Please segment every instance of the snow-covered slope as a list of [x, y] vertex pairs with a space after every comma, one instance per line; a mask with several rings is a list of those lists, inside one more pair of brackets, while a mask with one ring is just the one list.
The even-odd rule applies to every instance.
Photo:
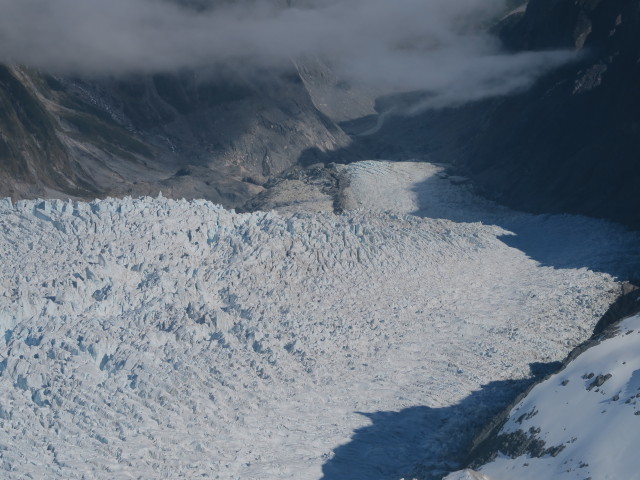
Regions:
[[467, 470], [455, 472], [448, 475], [444, 480], [490, 480], [485, 476], [477, 472], [472, 470], [466, 469]]
[[[406, 212], [424, 211], [431, 187], [445, 191], [459, 213], [488, 219], [495, 206], [481, 203], [466, 190], [438, 176], [432, 165], [367, 163], [354, 166], [350, 197], [364, 203], [346, 214], [235, 214], [207, 202], [158, 199], [0, 203], [0, 379], [0, 458], [3, 478], [95, 478], [392, 479], [411, 473], [418, 464], [424, 476], [450, 471], [477, 427], [510, 401], [528, 376], [530, 363], [560, 361], [571, 348], [588, 337], [594, 324], [615, 298], [620, 287], [604, 267], [622, 264], [632, 238], [612, 224], [574, 217], [509, 216], [514, 226], [573, 225], [587, 236], [583, 252], [559, 265], [543, 264], [509, 243], [514, 234], [497, 225], [408, 216]], [[595, 272], [581, 266], [589, 247], [602, 272]], [[383, 212], [385, 199], [396, 198], [395, 211]], [[375, 187], [382, 174], [394, 188]], [[620, 242], [598, 243], [600, 237], [620, 238]], [[368, 209], [362, 191], [376, 199]], [[544, 239], [532, 235], [527, 249]], [[496, 218], [508, 218], [502, 209]]]
[[638, 354], [640, 347], [640, 314], [622, 321], [608, 338], [581, 354], [563, 370], [535, 387], [511, 412], [496, 441], [501, 445], [500, 452], [494, 460], [481, 468], [481, 472], [492, 480], [587, 479], [640, 479], [640, 459], [637, 454], [637, 446], [640, 442], [640, 358]]

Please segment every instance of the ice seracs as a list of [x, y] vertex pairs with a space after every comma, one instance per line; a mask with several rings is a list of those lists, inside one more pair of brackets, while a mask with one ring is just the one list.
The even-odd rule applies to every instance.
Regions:
[[[475, 429], [510, 401], [530, 373], [529, 363], [561, 360], [572, 347], [589, 336], [595, 323], [615, 298], [620, 287], [612, 275], [579, 267], [544, 265], [504, 241], [512, 234], [497, 224], [421, 218], [407, 212], [423, 211], [429, 194], [419, 185], [436, 174], [432, 166], [421, 164], [369, 164], [359, 165], [350, 188], [362, 205], [342, 215], [322, 214], [233, 213], [204, 201], [175, 201], [164, 199], [106, 200], [89, 203], [28, 201], [0, 203], [0, 467], [3, 478], [162, 478], [316, 479], [341, 474], [343, 478], [371, 480], [406, 477], [419, 465], [431, 472], [451, 472]], [[495, 210], [436, 175], [433, 185], [458, 202], [448, 212], [468, 208], [476, 219]], [[614, 225], [577, 218], [595, 234], [624, 237]], [[627, 252], [614, 242], [604, 255], [611, 266]], [[393, 442], [373, 435], [378, 427], [393, 434]], [[385, 174], [393, 191], [374, 187]], [[381, 210], [391, 194], [397, 200], [388, 213]], [[522, 224], [539, 222], [538, 217], [517, 216]], [[375, 199], [367, 209], [365, 191]]]

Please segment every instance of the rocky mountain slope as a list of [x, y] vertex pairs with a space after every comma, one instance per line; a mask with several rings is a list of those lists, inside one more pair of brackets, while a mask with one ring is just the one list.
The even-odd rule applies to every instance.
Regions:
[[640, 94], [636, 87], [640, 79], [640, 12], [634, 0], [566, 1], [535, 0], [531, 2], [523, 19], [503, 34], [507, 47], [528, 49], [575, 48], [581, 52], [577, 62], [543, 79], [533, 90], [522, 96], [497, 103], [483, 125], [484, 135], [473, 144], [473, 153], [480, 161], [467, 160], [469, 167], [489, 190], [499, 190], [510, 202], [528, 208], [549, 211], [563, 210], [611, 218], [640, 228], [639, 191], [635, 186], [640, 180], [638, 157], [640, 150]]
[[347, 136], [316, 108], [306, 87], [295, 69], [286, 74], [195, 71], [172, 74], [97, 80], [56, 77], [20, 67], [0, 66], [0, 169], [0, 194], [18, 198], [40, 196], [93, 198], [97, 196], [155, 194], [159, 191], [170, 197], [206, 198], [229, 206], [237, 206], [261, 190], [260, 184], [294, 164], [306, 150], [324, 151], [347, 145]]

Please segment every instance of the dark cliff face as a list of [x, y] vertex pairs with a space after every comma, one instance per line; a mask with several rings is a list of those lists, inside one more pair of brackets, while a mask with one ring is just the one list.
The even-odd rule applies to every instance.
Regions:
[[582, 50], [580, 60], [542, 79], [530, 92], [494, 103], [492, 110], [487, 113], [483, 134], [476, 137], [464, 162], [487, 189], [497, 189], [505, 200], [526, 208], [539, 211], [565, 211], [609, 218], [640, 228], [640, 191], [637, 187], [640, 177], [640, 16], [637, 0], [597, 0], [585, 1], [535, 0], [530, 3], [527, 13], [505, 41], [512, 47], [534, 49], [572, 47]]
[[0, 194], [17, 198], [39, 196], [72, 196], [86, 198], [109, 195], [141, 195], [162, 193], [170, 197], [205, 198], [233, 207], [241, 204], [260, 190], [259, 184], [295, 164], [306, 150], [326, 151], [345, 145], [348, 140], [344, 133], [315, 108], [306, 87], [294, 69], [287, 73], [193, 71], [162, 75], [133, 76], [117, 79], [86, 79], [55, 77], [17, 67], [0, 67], [0, 178]]
[[476, 103], [459, 108], [428, 112], [412, 118], [396, 118], [385, 127], [376, 146], [380, 151], [408, 155], [427, 155], [434, 160], [455, 164], [469, 175], [486, 194], [514, 207], [537, 212], [567, 212], [606, 218], [640, 228], [640, 77], [640, 8], [637, 0], [531, 0], [525, 13], [511, 18], [497, 28], [506, 48], [513, 50], [571, 48], [579, 52], [577, 60], [541, 78], [531, 90], [515, 95]]

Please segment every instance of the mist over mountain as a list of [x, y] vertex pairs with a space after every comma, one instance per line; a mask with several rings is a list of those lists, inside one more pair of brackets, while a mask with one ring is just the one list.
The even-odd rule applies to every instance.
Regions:
[[[640, 227], [639, 191], [640, 173], [638, 166], [640, 111], [640, 96], [636, 87], [640, 78], [640, 13], [636, 0], [569, 1], [554, 0], [531, 0], [525, 10], [515, 12], [493, 28], [507, 50], [515, 52], [573, 49], [576, 53], [575, 60], [544, 74], [528, 90], [511, 95], [470, 102], [461, 107], [417, 112], [412, 117], [388, 116], [381, 131], [361, 142], [381, 156], [403, 158], [419, 156], [455, 165], [473, 180], [488, 196], [517, 208], [537, 212], [571, 212], [612, 219], [636, 228]], [[378, 101], [380, 112], [388, 111], [395, 105], [415, 105], [416, 98], [397, 96]]]
[[205, 198], [234, 208], [263, 190], [264, 183], [292, 166], [322, 161], [327, 152], [336, 152], [336, 161], [346, 162], [367, 156], [367, 151], [338, 153], [352, 142], [336, 123], [374, 113], [374, 100], [383, 93], [418, 89], [428, 92], [428, 104], [413, 105], [418, 108], [440, 107], [522, 90], [551, 67], [570, 60], [574, 55], [564, 50], [537, 52], [506, 52], [488, 29], [509, 6], [503, 1], [482, 2], [474, 0], [420, 2], [416, 0], [387, 1], [219, 1], [117, 0], [107, 3], [95, 0], [62, 0], [58, 2], [0, 0], [0, 62], [4, 62], [0, 90], [3, 106], [0, 121], [6, 133], [0, 139], [0, 161], [3, 165], [0, 192], [15, 198], [41, 196], [71, 196], [85, 198], [109, 195], [166, 193], [170, 197]]
[[218, 1], [175, 2], [152, 0], [60, 0], [53, 4], [45, 0], [2, 0], [0, 62], [30, 65], [52, 73], [97, 76], [164, 73], [207, 67], [213, 76], [217, 70], [289, 69], [293, 60], [313, 56], [329, 59], [337, 74], [346, 80], [396, 90], [427, 90], [436, 98], [438, 106], [507, 93], [527, 87], [542, 73], [569, 60], [569, 52], [506, 53], [496, 38], [487, 33], [486, 26], [505, 12], [506, 2], [502, 0], [431, 0], [401, 0], [390, 2], [383, 0], [315, 0], [288, 2], [260, 0], [234, 2]]
[[[639, 226], [634, 201], [637, 108], [633, 86], [637, 73], [637, 10], [632, 1], [572, 2], [555, 0], [514, 1], [442, 0], [306, 1], [124, 0], [60, 0], [54, 4], [41, 0], [0, 0], [0, 60], [8, 65], [0, 82], [5, 130], [0, 151], [6, 175], [0, 182], [3, 193], [15, 196], [70, 194], [80, 196], [168, 191], [171, 196], [203, 197], [235, 207], [261, 191], [266, 181], [293, 166], [332, 161], [347, 162], [363, 158], [431, 158], [460, 167], [494, 198], [534, 211], [568, 211], [600, 216]], [[375, 114], [382, 129], [370, 127]], [[365, 139], [356, 135], [376, 131]]]

